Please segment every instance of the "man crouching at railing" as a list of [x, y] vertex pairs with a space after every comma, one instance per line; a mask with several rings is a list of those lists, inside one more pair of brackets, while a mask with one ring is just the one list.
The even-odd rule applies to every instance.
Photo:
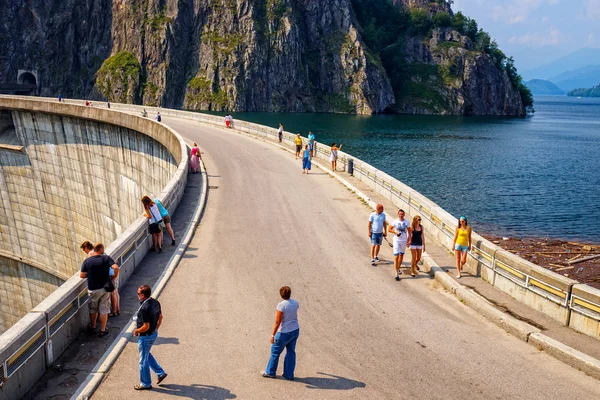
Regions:
[[80, 278], [87, 278], [89, 301], [90, 323], [87, 330], [94, 334], [99, 313], [100, 327], [99, 338], [108, 334], [107, 326], [108, 315], [110, 311], [110, 294], [115, 288], [110, 275], [110, 269], [113, 268], [115, 278], [118, 277], [119, 268], [112, 258], [104, 253], [104, 244], [98, 243], [93, 247], [94, 254], [86, 259], [81, 266]]

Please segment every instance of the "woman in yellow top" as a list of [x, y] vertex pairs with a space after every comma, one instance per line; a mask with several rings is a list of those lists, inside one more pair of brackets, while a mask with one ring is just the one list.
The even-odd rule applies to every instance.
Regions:
[[301, 137], [299, 133], [298, 133], [295, 138], [296, 154], [296, 159], [298, 159], [302, 150], [302, 146], [303, 142]]
[[471, 227], [468, 226], [468, 222], [466, 216], [460, 216], [458, 226], [456, 229], [453, 243], [453, 247], [455, 252], [456, 260], [457, 278], [460, 279], [461, 275], [462, 269], [467, 260], [467, 253], [471, 248]]

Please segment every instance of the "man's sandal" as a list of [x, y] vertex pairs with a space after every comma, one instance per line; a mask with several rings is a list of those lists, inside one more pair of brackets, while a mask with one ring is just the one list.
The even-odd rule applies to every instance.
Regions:
[[151, 390], [152, 388], [152, 386], [144, 386], [140, 384], [136, 384], [134, 387], [135, 390]]

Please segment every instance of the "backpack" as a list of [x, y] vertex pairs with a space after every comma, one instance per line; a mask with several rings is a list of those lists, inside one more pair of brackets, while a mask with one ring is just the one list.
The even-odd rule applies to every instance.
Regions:
[[161, 122], [161, 115], [157, 115], [157, 121], [160, 122]]

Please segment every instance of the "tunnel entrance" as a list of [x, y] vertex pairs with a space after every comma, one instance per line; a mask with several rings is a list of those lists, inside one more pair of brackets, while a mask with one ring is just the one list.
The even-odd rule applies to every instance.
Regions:
[[18, 78], [18, 82], [19, 84], [32, 85], [36, 85], [37, 87], [37, 81], [36, 76], [29, 72], [23, 72], [25, 73], [20, 74]]

